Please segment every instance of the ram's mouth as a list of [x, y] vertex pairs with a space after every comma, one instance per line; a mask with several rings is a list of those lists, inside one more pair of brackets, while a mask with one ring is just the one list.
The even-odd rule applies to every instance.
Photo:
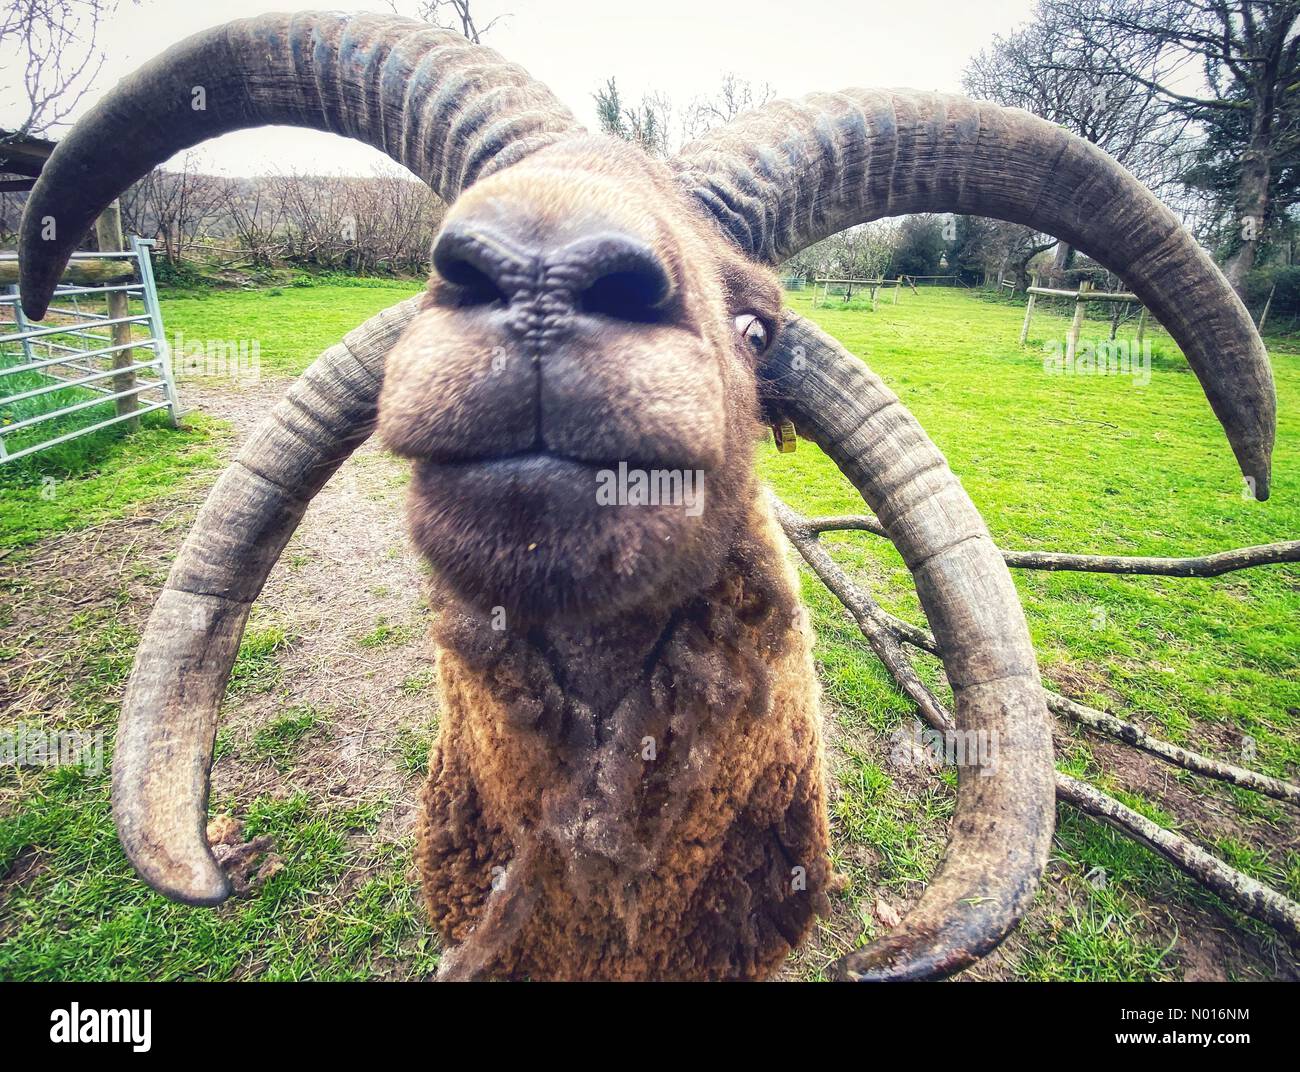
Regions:
[[676, 461], [614, 460], [595, 461], [544, 450], [531, 450], [503, 455], [447, 461], [422, 461], [415, 464], [415, 494], [429, 494], [441, 499], [451, 493], [478, 509], [495, 501], [500, 511], [486, 516], [507, 527], [513, 520], [527, 515], [530, 522], [580, 521], [592, 518], [592, 510], [647, 508], [678, 509], [692, 517], [701, 516], [706, 470]]
[[580, 480], [602, 465], [551, 451], [530, 449], [520, 452], [490, 456], [478, 456], [445, 460], [427, 459], [416, 463], [417, 470], [434, 475], [441, 473], [479, 473], [488, 479], [512, 479], [524, 482], [551, 479], [560, 475]]

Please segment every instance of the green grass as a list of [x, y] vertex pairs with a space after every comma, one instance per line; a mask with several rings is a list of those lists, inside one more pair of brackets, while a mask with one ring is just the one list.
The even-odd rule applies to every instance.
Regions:
[[417, 634], [418, 630], [414, 626], [393, 624], [381, 616], [370, 631], [358, 638], [357, 643], [364, 648], [378, 648], [401, 645], [409, 641]]
[[[1189, 554], [1295, 537], [1300, 530], [1300, 354], [1281, 346], [1273, 352], [1280, 413], [1272, 500], [1247, 502], [1229, 450], [1197, 384], [1166, 335], [1155, 329], [1152, 379], [1144, 387], [1120, 377], [1046, 375], [1043, 344], [1065, 337], [1066, 318], [1040, 309], [1026, 349], [1017, 344], [1023, 308], [952, 291], [925, 290], [878, 309], [825, 307], [810, 314], [885, 378], [939, 444], [1002, 546], [1136, 554]], [[383, 801], [343, 807], [303, 795], [213, 803], [246, 819], [246, 835], [271, 832], [288, 867], [251, 898], [208, 912], [171, 905], [138, 882], [114, 841], [106, 777], [64, 772], [0, 772], [0, 884], [11, 870], [27, 877], [0, 892], [0, 978], [232, 978], [360, 977], [428, 973], [437, 959], [407, 870], [409, 843], [372, 841]], [[1015, 572], [1046, 679], [1081, 700], [1125, 712], [1164, 736], [1232, 758], [1243, 734], [1254, 740], [1256, 768], [1295, 779], [1300, 768], [1300, 587], [1294, 567], [1259, 569], [1211, 581]], [[912, 894], [930, 876], [942, 850], [941, 822], [953, 806], [950, 774], [903, 780], [885, 762], [890, 734], [914, 715], [838, 604], [806, 570], [801, 583], [817, 629], [816, 655], [829, 711], [846, 732], [833, 815], [837, 864], [849, 875], [867, 934], [873, 893]], [[1035, 927], [1021, 932], [1009, 969], [1017, 977], [1043, 979], [1176, 979], [1182, 969], [1169, 943], [1218, 903], [1147, 849], [1064, 808], [1052, 856], [1062, 879], [1041, 896]], [[68, 464], [58, 497], [42, 499], [40, 482], [0, 484], [0, 546], [22, 546], [52, 532], [116, 515], [217, 463], [220, 426], [196, 419], [190, 433], [151, 427]], [[258, 340], [263, 375], [298, 372], [350, 327], [415, 290], [410, 283], [374, 287], [282, 287], [279, 293], [233, 291], [168, 298], [167, 327], [192, 339]], [[73, 619], [79, 645], [67, 659], [40, 670], [87, 726], [108, 724], [137, 638], [108, 610]], [[1276, 846], [1275, 826], [1291, 821], [1286, 809], [1249, 793], [1178, 776], [1211, 810], [1238, 818], [1239, 830], [1207, 841], [1224, 859], [1295, 896], [1300, 893], [1300, 854]], [[761, 451], [760, 471], [789, 502], [808, 515], [862, 511], [861, 500], [825, 457], [805, 442], [791, 456]], [[833, 555], [892, 612], [923, 623], [910, 576], [888, 543], [866, 534], [826, 536]], [[1060, 756], [1060, 768], [1100, 784], [1140, 811], [1194, 834], [1195, 816], [1172, 814], [1155, 778], [1144, 793], [1126, 792], [1097, 738], [1073, 735]], [[254, 618], [241, 646], [231, 689], [257, 694], [277, 689], [290, 636], [282, 623]], [[256, 732], [249, 752], [290, 769], [321, 722], [319, 712], [283, 711]], [[403, 772], [423, 772], [430, 734], [412, 727], [389, 743]], [[412, 639], [408, 625], [362, 620], [355, 641], [376, 649]], [[407, 695], [426, 691], [432, 679], [423, 671], [399, 684]], [[937, 662], [924, 658], [918, 669], [931, 686], [941, 681]], [[791, 305], [807, 314], [809, 295], [793, 293]], [[1268, 933], [1233, 915], [1243, 934]], [[1083, 880], [1104, 873], [1103, 887]]]
[[933, 787], [916, 799], [896, 792], [893, 781], [885, 771], [866, 756], [848, 749], [850, 762], [840, 777], [841, 794], [830, 812], [838, 830], [849, 842], [866, 846], [879, 858], [876, 874], [867, 876], [874, 888], [904, 888], [910, 883], [927, 881], [942, 853], [943, 843], [935, 835], [939, 823], [952, 815], [952, 798], [937, 778]]
[[[140, 432], [129, 436], [126, 421], [100, 429], [0, 465], [0, 502], [9, 507], [0, 514], [0, 548], [22, 547], [50, 533], [80, 527], [119, 515], [131, 506], [166, 494], [191, 473], [215, 465], [214, 446], [224, 425], [199, 417], [180, 430], [170, 428], [170, 419], [163, 411], [152, 411], [139, 417]], [[46, 392], [0, 404], [0, 428], [10, 428], [3, 441], [9, 454], [16, 453], [117, 416], [116, 405], [87, 387], [64, 387], [51, 391], [60, 381], [43, 371], [10, 373], [0, 377], [0, 389], [6, 397], [33, 391]], [[89, 344], [68, 333], [42, 337], [33, 344], [33, 359], [51, 356], [50, 345], [84, 347]], [[24, 359], [18, 344], [9, 344], [0, 356], [0, 369], [22, 364]], [[46, 416], [59, 409], [95, 402], [86, 408], [57, 417]], [[156, 403], [160, 394], [147, 391], [141, 403]], [[45, 419], [29, 427], [14, 427], [44, 415]], [[111, 381], [99, 381], [98, 388], [113, 389]], [[144, 360], [144, 352], [136, 351], [136, 360]], [[144, 379], [158, 379], [151, 370]]]
[[422, 776], [427, 773], [430, 744], [435, 738], [437, 733], [437, 723], [435, 718], [424, 726], [402, 727], [397, 734], [396, 745], [400, 769], [412, 774]]
[[[122, 979], [131, 980], [218, 979], [253, 976], [265, 979], [361, 979], [390, 974], [397, 963], [405, 974], [427, 975], [436, 968], [437, 959], [416, 889], [407, 881], [408, 844], [373, 841], [383, 802], [331, 807], [299, 793], [280, 801], [266, 796], [241, 803], [246, 838], [270, 834], [286, 865], [249, 898], [235, 900], [216, 910], [197, 911], [161, 899], [141, 884], [117, 845], [109, 809], [108, 774], [91, 778], [67, 767], [42, 779], [39, 790], [28, 795], [20, 813], [0, 820], [0, 874], [19, 863], [32, 875], [8, 900], [0, 930], [0, 980]], [[217, 801], [214, 811], [231, 802]]]
[[1091, 891], [1083, 905], [1071, 904], [1066, 912], [1048, 919], [1052, 939], [1032, 949], [1021, 963], [1022, 974], [1039, 981], [1089, 982], [1160, 981], [1175, 977], [1168, 959], [1172, 943], [1161, 944], [1150, 940], [1131, 911], [1117, 898], [1103, 891]]
[[228, 687], [231, 692], [268, 692], [279, 683], [281, 675], [276, 656], [292, 641], [282, 626], [273, 624], [261, 627], [250, 626], [241, 640], [240, 647], [231, 673]]
[[[217, 343], [257, 345], [261, 376], [297, 375], [322, 352], [374, 314], [420, 291], [421, 286], [410, 281], [376, 280], [365, 286], [328, 285], [262, 290], [183, 292], [163, 297], [163, 311], [170, 341], [175, 345], [178, 332], [183, 345]], [[186, 379], [182, 374], [179, 383], [183, 398]]]
[[[1243, 499], [1243, 481], [1195, 378], [1185, 366], [1156, 367], [1146, 387], [1116, 377], [1046, 375], [1042, 368], [1043, 342], [1065, 333], [1065, 317], [1038, 314], [1026, 349], [1017, 346], [1021, 310], [950, 291], [924, 290], [878, 312], [817, 309], [812, 316], [885, 377], [938, 444], [1003, 547], [1179, 556], [1296, 537], [1300, 523], [1300, 360], [1289, 354], [1274, 358], [1280, 410], [1272, 499], [1263, 505]], [[1295, 570], [1261, 569], [1214, 580], [1139, 578], [1017, 571], [1015, 577], [1045, 674], [1081, 679], [1088, 687], [1072, 690], [1085, 702], [1115, 695], [1167, 737], [1182, 738], [1194, 717], [1255, 738], [1258, 767], [1276, 775], [1293, 774], [1300, 763], [1300, 673], [1294, 656], [1300, 645]], [[880, 676], [859, 664], [860, 644], [829, 596], [808, 585], [822, 640], [819, 651], [832, 697], [851, 708], [879, 714]], [[780, 493], [807, 514], [862, 511], [855, 492], [820, 452], [804, 443], [793, 456], [764, 452], [760, 469]], [[910, 577], [891, 546], [866, 534], [826, 538], [841, 563], [867, 576], [886, 608], [921, 623]], [[1176, 352], [1163, 332], [1153, 332], [1157, 353]], [[807, 295], [788, 295], [797, 311], [808, 312]]]
[[403, 693], [410, 695], [417, 695], [429, 689], [434, 684], [434, 675], [432, 669], [425, 669], [405, 679], [401, 686]]
[[[1024, 308], [949, 290], [924, 290], [871, 312], [867, 303], [811, 309], [808, 294], [790, 293], [786, 300], [845, 343], [891, 385], [938, 444], [1003, 547], [1180, 556], [1294, 538], [1300, 530], [1300, 355], [1274, 352], [1279, 418], [1273, 497], [1264, 505], [1247, 500], [1232, 455], [1195, 379], [1166, 333], [1154, 329], [1150, 383], [1117, 376], [1049, 375], [1044, 370], [1045, 345], [1064, 338], [1069, 321], [1046, 307], [1037, 311], [1026, 348], [1017, 345]], [[1046, 679], [1083, 701], [1125, 712], [1165, 737], [1213, 751], [1249, 735], [1257, 748], [1251, 766], [1294, 780], [1300, 767], [1300, 592], [1294, 567], [1253, 570], [1212, 581], [1013, 571]], [[1058, 932], [1033, 935], [1013, 971], [1026, 979], [1162, 978], [1176, 972], [1166, 950], [1173, 931], [1157, 905], [1218, 904], [1160, 858], [1114, 831], [1064, 810], [1056, 851], [1080, 876], [1098, 867], [1110, 877], [1104, 905], [1094, 895], [1057, 916]], [[817, 628], [816, 654], [826, 693], [844, 724], [886, 734], [913, 714], [837, 602], [804, 570], [804, 592]], [[846, 784], [832, 817], [838, 840], [875, 846], [878, 884], [905, 883], [925, 871], [924, 801], [881, 785], [874, 779]], [[782, 496], [807, 515], [865, 511], [855, 492], [820, 452], [803, 442], [793, 456], [764, 451], [760, 470]], [[1237, 867], [1294, 894], [1296, 855], [1271, 846], [1270, 826], [1290, 818], [1255, 795], [1189, 779], [1202, 794], [1231, 801], [1251, 833], [1249, 844], [1230, 839], [1211, 846]], [[892, 546], [870, 535], [826, 536], [835, 559], [866, 584], [887, 610], [924, 625], [910, 576]], [[1157, 801], [1121, 791], [1078, 738], [1060, 767], [1099, 783], [1142, 813], [1170, 823]], [[1106, 339], [1108, 325], [1089, 320], [1083, 338]], [[926, 657], [918, 668], [933, 686], [938, 664]], [[850, 871], [858, 896], [871, 888]]]
[[191, 477], [216, 468], [221, 445], [229, 439], [228, 425], [196, 413], [188, 416], [180, 430], [170, 428], [163, 418], [148, 413], [139, 432], [125, 436], [109, 428], [0, 468], [0, 548], [21, 548], [54, 533], [87, 526], [122, 515], [135, 506], [164, 498]]
[[[0, 549], [24, 546], [52, 533], [78, 528], [122, 515], [134, 506], [164, 497], [191, 475], [216, 467], [221, 444], [229, 437], [226, 424], [194, 412], [187, 415], [180, 430], [172, 429], [163, 413], [145, 414], [140, 432], [128, 435], [122, 426], [112, 426], [0, 466]], [[236, 384], [256, 378], [296, 375], [343, 335], [375, 313], [419, 291], [420, 285], [411, 281], [380, 279], [302, 279], [304, 285], [289, 285], [279, 290], [163, 291], [162, 306], [167, 337], [177, 352], [178, 392], [183, 410], [194, 375], [187, 371], [183, 350], [198, 343], [207, 354], [243, 344], [247, 362], [256, 353], [256, 368], [236, 367]], [[114, 415], [110, 402], [5, 437], [12, 451]], [[83, 388], [69, 388], [0, 408], [0, 425], [94, 397]], [[51, 382], [30, 372], [3, 378], [5, 393], [19, 393]]]
[[[248, 838], [270, 833], [287, 866], [252, 897], [201, 914], [159, 898], [142, 885], [118, 847], [109, 809], [109, 776], [68, 769], [0, 773], [0, 979], [147, 978], [359, 978], [432, 973], [438, 960], [416, 889], [408, 879], [409, 841], [375, 843], [376, 824], [388, 801], [342, 808], [298, 794], [286, 800], [214, 801], [213, 811], [239, 809]], [[0, 469], [0, 549], [29, 547], [44, 537], [124, 515], [139, 505], [174, 495], [185, 481], [216, 469], [231, 435], [225, 423], [191, 412], [179, 431], [150, 414], [136, 435], [108, 428]], [[365, 318], [416, 291], [415, 284], [383, 281], [373, 286], [287, 287], [279, 297], [241, 291], [163, 298], [167, 335], [192, 340], [257, 341], [262, 375], [293, 375]], [[109, 726], [139, 638], [110, 609], [74, 613], [67, 628], [78, 640], [68, 653], [40, 663], [24, 685], [43, 696], [56, 694], [76, 715], [59, 719], [61, 728]], [[243, 640], [230, 685], [233, 692], [270, 692], [281, 682], [280, 656], [293, 639], [280, 624], [254, 620]], [[284, 768], [323, 720], [313, 709], [284, 710], [253, 734], [251, 753]], [[398, 743], [405, 769], [422, 768], [429, 738], [412, 733]], [[5, 585], [5, 602], [26, 583], [19, 576]], [[389, 626], [379, 642], [397, 642], [404, 628]], [[5, 876], [27, 876], [13, 889], [3, 886]], [[12, 653], [0, 648], [0, 673]], [[29, 414], [15, 411], [2, 415], [13, 422]], [[182, 405], [188, 380], [180, 378]]]
[[301, 741], [323, 724], [324, 718], [312, 707], [290, 707], [282, 714], [262, 725], [255, 731], [252, 741], [253, 749], [256, 754], [272, 760], [279, 766], [284, 766]]
[[[0, 380], [0, 389], [8, 400], [0, 404], [0, 429], [19, 424], [48, 413], [93, 401], [100, 394], [85, 387], [64, 387], [52, 390], [61, 380], [39, 370], [24, 372], [7, 372]], [[104, 402], [58, 417], [50, 417], [32, 426], [13, 430], [4, 438], [7, 452], [17, 453], [35, 444], [57, 438], [68, 432], [113, 418], [116, 414], [115, 402]], [[24, 364], [16, 344], [9, 344], [9, 352], [0, 353], [0, 371]], [[74, 336], [58, 334], [42, 340], [64, 345], [77, 342]], [[50, 452], [79, 451], [72, 443], [50, 446]], [[48, 351], [36, 350], [33, 359], [43, 358]], [[45, 392], [24, 398], [16, 397], [34, 391]], [[6, 464], [18, 467], [20, 460]], [[98, 387], [107, 387], [103, 380]]]

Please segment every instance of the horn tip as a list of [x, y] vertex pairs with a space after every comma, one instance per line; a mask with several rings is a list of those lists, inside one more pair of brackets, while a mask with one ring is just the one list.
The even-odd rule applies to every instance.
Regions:
[[1258, 462], [1241, 466], [1248, 493], [1255, 501], [1264, 502], [1270, 497], [1271, 489], [1271, 459], [1265, 454]]
[[62, 266], [50, 280], [48, 269], [35, 257], [30, 243], [24, 240], [19, 243], [19, 300], [24, 316], [32, 320], [44, 320], [55, 288], [62, 273]]
[[49, 303], [49, 297], [38, 293], [35, 287], [25, 285], [20, 288], [20, 304], [24, 315], [28, 320], [41, 321], [45, 318]]
[[183, 858], [157, 859], [157, 845], [150, 843], [140, 843], [135, 839], [119, 834], [124, 850], [142, 879], [154, 890], [170, 899], [186, 905], [201, 907], [214, 907], [228, 900], [233, 891], [229, 881], [205, 846]]
[[923, 926], [918, 932], [907, 929], [891, 934], [840, 958], [828, 968], [827, 975], [835, 981], [856, 982], [893, 982], [941, 979], [966, 966], [979, 956], [964, 955], [960, 950], [941, 951], [935, 948], [936, 934]]
[[141, 872], [141, 876], [155, 890], [172, 900], [194, 907], [215, 907], [229, 899], [233, 891], [229, 881], [214, 863], [209, 867], [192, 869], [180, 874], [157, 875]]

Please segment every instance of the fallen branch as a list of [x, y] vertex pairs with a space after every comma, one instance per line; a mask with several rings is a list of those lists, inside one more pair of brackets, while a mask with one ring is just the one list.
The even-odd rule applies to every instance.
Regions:
[[1090, 729], [1108, 734], [1169, 763], [1197, 773], [1231, 783], [1295, 805], [1300, 806], [1300, 787], [1254, 771], [1208, 757], [1152, 736], [1139, 726], [1110, 714], [1086, 706], [1047, 690], [1047, 699], [1050, 710]]
[[[1300, 540], [1234, 549], [1203, 556], [1180, 558], [1075, 554], [1045, 551], [1000, 551], [1008, 567], [1050, 571], [1076, 571], [1118, 574], [1208, 578], [1255, 566], [1300, 562]], [[832, 531], [864, 531], [887, 537], [882, 525], [876, 518], [864, 515], [826, 517], [802, 521], [805, 530], [812, 536]]]
[[[1137, 724], [1088, 706], [1045, 688], [1048, 708], [1055, 713], [1097, 732], [1105, 733], [1171, 764], [1199, 774], [1240, 786], [1300, 807], [1300, 786], [1195, 752], [1153, 736]], [[901, 640], [941, 659], [942, 655], [932, 634], [878, 608], [880, 621]]]
[[[1300, 786], [1195, 752], [1153, 736], [1137, 724], [1080, 703], [1046, 688], [1048, 709], [1085, 727], [1111, 736], [1171, 764], [1196, 773], [1240, 786], [1300, 807]], [[803, 520], [782, 503], [778, 509], [778, 516], [788, 536], [821, 579], [849, 609], [861, 626], [860, 614], [844, 595], [850, 592], [856, 600], [869, 600], [876, 613], [867, 615], [874, 628], [883, 627], [899, 639], [941, 659], [942, 654], [932, 634], [884, 611], [850, 581], [815, 539], [817, 532], [839, 530], [838, 525], [828, 529], [824, 523], [849, 520], [880, 524], [871, 518]], [[891, 663], [882, 657], [882, 661], [892, 671]], [[820, 556], [815, 563], [809, 555]]]
[[1244, 913], [1275, 928], [1293, 942], [1300, 941], [1300, 905], [1260, 882], [1235, 870], [1186, 839], [1169, 831], [1092, 786], [1058, 771], [1056, 775], [1058, 799], [1065, 800], [1086, 813], [1104, 820], [1163, 856], [1192, 878]]
[[[1056, 780], [1057, 797], [1113, 825], [1155, 851], [1238, 910], [1277, 929], [1293, 942], [1300, 941], [1300, 904], [1227, 865], [1182, 836], [1168, 831], [1096, 788], [1057, 771]], [[955, 726], [952, 716], [919, 677], [897, 636], [935, 655], [940, 653], [932, 635], [887, 614], [866, 592], [856, 586], [818, 543], [816, 523], [807, 522], [773, 495], [775, 513], [787, 535], [806, 562], [848, 610], [905, 695], [912, 700], [924, 720], [933, 728], [944, 732]], [[1208, 769], [1198, 771], [1241, 784], [1241, 775], [1261, 784], [1250, 786], [1264, 792], [1266, 782], [1287, 790], [1282, 799], [1295, 800], [1296, 788], [1258, 774], [1218, 762], [1150, 737], [1137, 727], [1047, 691], [1048, 707], [1068, 715], [1083, 712], [1096, 717], [1096, 727], [1113, 733], [1112, 723], [1137, 731], [1137, 747], [1163, 746], [1165, 753], [1152, 752], [1181, 766], [1195, 759]]]
[[772, 496], [777, 518], [787, 535], [827, 587], [847, 608], [877, 656], [904, 690], [922, 710], [928, 723], [943, 729], [954, 728], [952, 718], [921, 681], [905, 652], [886, 622], [871, 611], [874, 606], [836, 565], [815, 537], [801, 527], [801, 519], [784, 503]]

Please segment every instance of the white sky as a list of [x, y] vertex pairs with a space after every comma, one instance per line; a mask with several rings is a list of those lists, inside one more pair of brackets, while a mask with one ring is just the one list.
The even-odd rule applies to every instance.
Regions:
[[[1027, 18], [1033, 0], [916, 0], [887, 4], [758, 0], [657, 0], [626, 3], [615, 0], [475, 0], [480, 26], [499, 12], [512, 12], [486, 35], [483, 41], [547, 84], [584, 124], [595, 126], [592, 93], [613, 74], [626, 101], [635, 102], [647, 91], [666, 92], [679, 107], [715, 90], [724, 71], [773, 86], [780, 97], [857, 85], [960, 91], [961, 71], [974, 53]], [[222, 0], [214, 5], [185, 0], [122, 0], [122, 7], [100, 36], [108, 58], [94, 88], [81, 103], [82, 111], [124, 75], [194, 31], [235, 18], [298, 6], [275, 0]], [[198, 149], [200, 168], [234, 176], [281, 171], [368, 173], [382, 155], [354, 141], [310, 131], [267, 128], [230, 134]], [[346, 10], [388, 11], [387, 2], [344, 2]], [[328, 7], [325, 1], [302, 8]]]

